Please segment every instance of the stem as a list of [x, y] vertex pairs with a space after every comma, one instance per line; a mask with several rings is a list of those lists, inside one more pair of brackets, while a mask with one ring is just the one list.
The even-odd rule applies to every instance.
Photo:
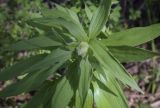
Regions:
[[85, 6], [84, 0], [80, 0], [81, 5], [81, 9], [83, 9]]
[[150, 5], [151, 5], [150, 0], [147, 0], [147, 11], [149, 24], [153, 23], [152, 22], [152, 18], [151, 14]]
[[[155, 52], [157, 51], [155, 44], [155, 41], [153, 39], [151, 42], [152, 47], [152, 51]], [[157, 57], [153, 57], [152, 61], [154, 62], [152, 64], [153, 68], [156, 68], [157, 61], [156, 60]]]
[[[152, 24], [152, 20], [151, 9], [150, 11], [151, 7], [151, 0], [147, 0], [147, 8], [148, 20], [149, 24]], [[151, 47], [153, 52], [154, 52], [158, 51], [156, 50], [155, 41], [153, 39], [151, 42]], [[156, 68], [156, 62], [157, 64], [156, 59], [156, 57], [153, 57], [152, 62], [152, 67], [155, 68]]]

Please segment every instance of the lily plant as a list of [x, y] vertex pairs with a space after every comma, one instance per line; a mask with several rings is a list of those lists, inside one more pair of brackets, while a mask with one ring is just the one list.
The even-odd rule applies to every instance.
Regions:
[[139, 61], [160, 55], [158, 53], [135, 47], [141, 44], [145, 43], [154, 39], [160, 35], [160, 24], [156, 24], [145, 27], [138, 27], [119, 32], [113, 33], [108, 36], [105, 32], [106, 24], [110, 13], [112, 1], [110, 0], [102, 0], [96, 11], [92, 14], [87, 6], [85, 8], [89, 23], [88, 28], [84, 27], [77, 14], [70, 9], [57, 5], [53, 10], [42, 10], [42, 17], [26, 21], [30, 26], [38, 28], [45, 32], [43, 36], [37, 36], [27, 40], [22, 40], [8, 47], [7, 50], [14, 51], [37, 51], [42, 50], [46, 53], [39, 53], [29, 57], [12, 66], [2, 70], [0, 73], [0, 81], [7, 81], [19, 76], [24, 76], [13, 84], [9, 85], [0, 92], [0, 97], [3, 98], [14, 96], [32, 91], [36, 91], [36, 93], [33, 97], [23, 108], [92, 108], [96, 106], [98, 108], [129, 108], [128, 103], [123, 93], [123, 87], [129, 87], [142, 93], [143, 92], [131, 76], [122, 65], [121, 62]]

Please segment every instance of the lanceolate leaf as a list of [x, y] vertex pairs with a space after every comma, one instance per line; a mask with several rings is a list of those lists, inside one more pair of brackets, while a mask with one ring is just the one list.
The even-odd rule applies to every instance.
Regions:
[[21, 81], [11, 85], [6, 88], [1, 92], [0, 93], [0, 97], [4, 97], [13, 96], [20, 94], [24, 92], [28, 92], [35, 89], [39, 87], [43, 82], [44, 81], [50, 76], [48, 75], [52, 75], [62, 64], [63, 62], [64, 64], [64, 60], [62, 63], [57, 64], [53, 67], [50, 69], [44, 69], [34, 73], [31, 73], [28, 75], [23, 79]]
[[61, 63], [63, 60], [67, 60], [71, 58], [71, 51], [67, 51], [57, 48], [59, 49], [54, 50], [46, 57], [42, 60], [36, 64], [30, 67], [26, 70], [26, 74], [28, 71], [29, 73], [36, 70], [42, 69], [46, 67], [53, 66], [55, 64]]
[[79, 74], [77, 67], [77, 65], [78, 67], [77, 62], [73, 62], [69, 67], [69, 69], [66, 74], [67, 75], [63, 77], [57, 85], [55, 89], [55, 91], [51, 101], [51, 108], [66, 108], [74, 94], [78, 88]]
[[90, 46], [94, 54], [94, 55], [101, 65], [101, 66], [105, 68], [105, 71], [106, 69], [108, 73], [113, 76], [119, 80], [123, 82], [123, 83], [128, 85], [134, 89], [139, 90], [137, 91], [141, 91], [140, 89], [134, 80], [128, 72], [126, 72], [126, 71], [122, 65], [108, 52], [110, 51], [104, 50], [106, 49], [102, 47], [104, 46], [99, 45], [97, 41], [95, 45], [95, 41], [92, 41], [90, 44]]
[[145, 60], [153, 57], [156, 56], [160, 55], [159, 53], [153, 52], [143, 49], [129, 46], [108, 46], [108, 47], [110, 51], [119, 61], [124, 62], [132, 62]]
[[104, 88], [106, 87], [101, 87], [99, 83], [98, 83], [100, 88], [106, 92], [105, 95], [107, 100], [109, 101], [111, 108], [118, 108], [116, 107], [121, 108], [129, 108], [128, 104], [127, 103], [126, 98], [125, 98], [121, 88], [119, 84], [116, 80], [117, 79], [113, 79], [112, 76], [108, 75], [105, 71], [105, 75], [101, 73], [103, 73], [103, 72], [98, 70], [97, 69], [96, 74], [94, 74], [97, 79], [98, 80], [104, 85], [108, 88], [113, 92], [114, 92], [114, 94], [107, 92], [108, 91]]
[[88, 91], [90, 83], [91, 77], [91, 66], [88, 60], [88, 58], [84, 58], [86, 59], [82, 59], [80, 63], [80, 75], [79, 86], [79, 90], [78, 88], [79, 92], [82, 106], [83, 105], [84, 105]]
[[47, 37], [42, 36], [38, 36], [40, 37], [36, 37], [28, 40], [23, 40], [16, 43], [7, 48], [6, 50], [18, 51], [25, 50], [42, 49], [40, 48], [55, 46], [59, 46], [62, 44], [60, 43], [55, 41]]
[[101, 31], [105, 25], [107, 21], [109, 15], [111, 4], [111, 0], [102, 0], [102, 1], [99, 7], [93, 15], [89, 29], [89, 35], [91, 38], [95, 38]]
[[[78, 17], [76, 13], [73, 11], [69, 9], [64, 8], [59, 5], [56, 5], [56, 9], [50, 10], [51, 11], [46, 10], [42, 10], [42, 13], [45, 18], [51, 18], [56, 19], [61, 18], [65, 20], [67, 22], [71, 22], [77, 26], [78, 28], [79, 26], [79, 31], [80, 29], [83, 34], [82, 38], [83, 37], [85, 37], [86, 36], [87, 38], [87, 34], [85, 32], [81, 23], [80, 22]], [[75, 36], [79, 35], [81, 34], [77, 34]], [[59, 24], [62, 25], [63, 27], [63, 24]]]
[[45, 36], [49, 37], [55, 41], [60, 42], [60, 43], [65, 44], [66, 43], [65, 39], [66, 38], [62, 36], [64, 35], [61, 35], [59, 31], [54, 29], [51, 29], [51, 30], [45, 33]]
[[38, 56], [34, 56], [21, 61], [18, 63], [8, 68], [7, 68], [0, 72], [0, 80], [2, 81], [11, 79], [17, 76], [25, 74], [26, 70], [35, 64], [39, 62], [44, 59], [44, 57], [47, 55], [36, 55]]
[[45, 106], [50, 106], [46, 104], [50, 104], [51, 106], [51, 99], [55, 89], [57, 82], [58, 81], [53, 81], [55, 82], [45, 82], [40, 88], [40, 89], [37, 94], [33, 97], [31, 101], [29, 101], [29, 103], [23, 108], [37, 108], [41, 107], [44, 108], [48, 108]]
[[75, 100], [75, 104], [74, 108], [93, 108], [94, 104], [93, 97], [93, 93], [91, 89], [88, 89], [88, 91], [86, 99], [84, 104], [85, 105], [81, 104], [81, 100], [78, 90], [76, 93]]
[[66, 29], [78, 40], [85, 40], [87, 39], [87, 35], [82, 27], [81, 27], [77, 24], [71, 21], [69, 21], [63, 18], [36, 18], [38, 19], [34, 19], [28, 23], [30, 23], [30, 25], [40, 24], [46, 26], [53, 27], [57, 27], [61, 26]]
[[84, 108], [93, 108], [94, 103], [93, 100], [93, 93], [91, 89], [88, 89], [88, 93], [86, 99], [84, 106]]
[[39, 78], [37, 78], [38, 75], [37, 74], [38, 73], [42, 74], [45, 70], [45, 69], [42, 70], [38, 72], [36, 72], [36, 74], [31, 74], [27, 76], [19, 82], [16, 83], [6, 87], [3, 91], [0, 92], [0, 97], [4, 97], [15, 96], [24, 92], [30, 92], [28, 91], [35, 89], [33, 88], [37, 88], [37, 82], [35, 82], [36, 77], [38, 80], [39, 83]]
[[69, 103], [71, 98], [72, 98], [74, 92], [67, 78], [65, 76], [57, 85], [55, 89], [55, 92], [52, 98], [52, 107], [55, 108], [65, 108], [68, 104]]
[[81, 100], [78, 89], [75, 94], [75, 103], [74, 108], [82, 108], [84, 106], [81, 104]]
[[[76, 25], [79, 29], [80, 30], [83, 32], [83, 36], [82, 37], [84, 36], [85, 38], [86, 34], [83, 28], [81, 23], [80, 22], [78, 17], [76, 13], [69, 9], [65, 8], [61, 7], [63, 6], [58, 5], [57, 4], [55, 8], [51, 10], [52, 9], [47, 10], [49, 9], [45, 10], [47, 9], [42, 9], [41, 11], [44, 18], [49, 18], [56, 19], [61, 18], [65, 20], [66, 22], [70, 22]], [[29, 25], [33, 25], [31, 26], [37, 27], [41, 29], [42, 29], [46, 30], [44, 29], [49, 28], [43, 24], [31, 22], [32, 21], [27, 21]], [[63, 26], [63, 24], [59, 23], [59, 24]], [[77, 33], [76, 36], [78, 35]]]
[[91, 11], [87, 5], [85, 5], [85, 11], [88, 18], [90, 21], [92, 19], [92, 15], [93, 15]]
[[106, 92], [100, 88], [99, 89], [99, 84], [98, 86], [97, 82], [92, 82], [94, 90], [94, 98], [97, 108], [112, 108], [112, 107], [105, 95]]
[[149, 26], [145, 27], [141, 27], [133, 28], [120, 32], [114, 33], [107, 39], [102, 40], [103, 43], [108, 46], [121, 46], [125, 45], [130, 46], [136, 46], [152, 40], [156, 38], [160, 35], [160, 24], [156, 24]]
[[[21, 81], [11, 85], [6, 88], [2, 91], [0, 93], [0, 97], [5, 97], [17, 95], [24, 92], [28, 92], [35, 89], [41, 85], [50, 75], [54, 74], [59, 67], [64, 63], [66, 62], [66, 60], [70, 59], [70, 56], [66, 53], [62, 52], [62, 50], [57, 49], [52, 56], [54, 57], [51, 57], [46, 57], [46, 59], [45, 59], [37, 65], [35, 65], [31, 68], [29, 70], [31, 71], [32, 69], [32, 71], [37, 69], [41, 69], [41, 70], [30, 73], [23, 79]], [[51, 61], [53, 62], [49, 61], [49, 58], [50, 58], [50, 60], [54, 60], [56, 61]], [[46, 65], [47, 61], [50, 63], [50, 64]], [[65, 54], [67, 55], [62, 55]], [[58, 60], [57, 62], [56, 59]]]
[[[52, 31], [56, 36], [58, 39], [59, 37], [59, 41], [60, 39], [62, 43], [66, 44], [72, 42], [71, 36], [67, 36], [67, 35], [61, 32], [61, 30], [57, 29], [52, 29]], [[50, 37], [55, 39], [55, 37], [53, 34], [52, 36]]]
[[42, 15], [47, 18], [63, 18], [69, 21], [73, 21], [75, 23], [79, 24], [79, 26], [81, 26], [82, 28], [82, 26], [79, 21], [79, 19], [76, 13], [69, 9], [63, 7], [59, 5], [56, 5], [56, 8], [51, 10], [47, 10], [43, 9], [42, 11]]

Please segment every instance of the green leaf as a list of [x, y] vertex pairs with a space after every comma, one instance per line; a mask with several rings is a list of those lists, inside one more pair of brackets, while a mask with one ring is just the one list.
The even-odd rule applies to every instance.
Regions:
[[77, 89], [75, 96], [75, 106], [72, 108], [83, 108], [83, 104], [82, 106], [81, 101], [80, 95], [78, 90]]
[[89, 37], [94, 38], [98, 35], [99, 35], [99, 34], [105, 25], [108, 19], [109, 14], [111, 5], [111, 0], [102, 0], [102, 1], [99, 7], [93, 15], [89, 29]]
[[42, 15], [47, 18], [64, 18], [65, 20], [72, 21], [75, 23], [79, 24], [79, 26], [81, 26], [82, 28], [82, 26], [79, 21], [79, 19], [76, 13], [69, 9], [63, 7], [59, 5], [56, 5], [56, 8], [55, 8], [51, 10], [52, 9], [46, 9], [48, 10], [44, 9], [42, 11]]
[[79, 62], [80, 62], [78, 59], [72, 62], [71, 63], [69, 67], [68, 68], [68, 72], [67, 70], [66, 76], [69, 81], [70, 85], [71, 83], [72, 88], [74, 91], [75, 93], [77, 91], [79, 84], [80, 75], [79, 66]]
[[[21, 81], [14, 84], [12, 84], [8, 86], [2, 91], [0, 93], [0, 97], [1, 97], [5, 98], [3, 97], [15, 96], [26, 91], [27, 92], [34, 89], [34, 88], [38, 87], [39, 85], [37, 86], [38, 82], [39, 83], [40, 80], [41, 79], [36, 77], [40, 74], [39, 73], [41, 74], [46, 70], [44, 69], [38, 72], [35, 73], [37, 74], [33, 74], [33, 73], [28, 75], [23, 79]], [[38, 81], [39, 82], [34, 81], [37, 79]]]
[[88, 92], [84, 106], [84, 108], [93, 108], [94, 103], [93, 100], [93, 94], [91, 89], [89, 89]]
[[80, 96], [79, 93], [78, 89], [76, 92], [75, 100], [75, 104], [74, 108], [93, 108], [94, 103], [93, 100], [93, 94], [91, 90], [92, 89], [88, 89], [87, 95], [84, 105], [82, 105]]
[[30, 21], [27, 21], [29, 25], [43, 29], [45, 29], [45, 26], [53, 27], [57, 27], [60, 26], [68, 30], [76, 39], [81, 40], [87, 40], [88, 37], [87, 36], [86, 32], [84, 30], [82, 25], [79, 21], [79, 19], [76, 13], [69, 9], [66, 9], [58, 5], [56, 5], [56, 9], [50, 10], [42, 10], [42, 14], [44, 17], [42, 18], [34, 19]]
[[79, 76], [80, 76], [78, 70], [78, 66], [79, 66], [77, 61], [73, 61], [75, 62], [72, 62], [70, 66], [68, 68], [68, 72], [67, 70], [66, 76], [63, 77], [57, 85], [55, 89], [55, 92], [52, 98], [51, 106], [54, 108], [66, 108], [69, 103], [71, 100], [71, 99], [78, 88]]
[[[87, 5], [85, 5], [85, 11], [87, 16], [89, 20], [90, 21], [91, 21], [93, 14]], [[102, 36], [105, 37], [107, 36], [105, 35], [106, 33], [105, 34], [106, 26], [104, 26], [100, 34], [101, 38]]]
[[0, 74], [0, 80], [3, 81], [11, 79], [17, 76], [22, 75], [26, 73], [26, 69], [27, 71], [29, 67], [30, 69], [30, 67], [44, 59], [45, 55], [38, 55], [36, 56], [35, 56], [25, 59], [14, 65], [1, 71]]
[[86, 59], [82, 59], [80, 63], [80, 75], [79, 86], [79, 90], [78, 88], [79, 92], [79, 93], [81, 101], [82, 106], [84, 106], [84, 105], [88, 91], [90, 85], [91, 75], [91, 66], [89, 60], [88, 62], [88, 58], [84, 58]]
[[34, 73], [31, 73], [25, 77], [25, 78], [18, 82], [7, 87], [2, 91], [0, 93], [0, 97], [16, 96], [17, 95], [24, 92], [28, 92], [34, 90], [40, 86], [43, 82], [44, 81], [58, 69], [62, 64], [63, 63], [58, 63], [60, 64], [57, 64], [53, 67], [50, 69], [48, 69], [44, 68], [44, 69]]
[[72, 41], [70, 34], [68, 37], [67, 34], [63, 33], [67, 31], [62, 31], [62, 29], [60, 28], [50, 28], [50, 29], [44, 32], [43, 35], [50, 38], [51, 39], [62, 44], [61, 46], [66, 45], [66, 44], [72, 42], [73, 40]]
[[23, 40], [16, 43], [7, 48], [6, 50], [18, 51], [27, 50], [40, 49], [46, 47], [56, 46], [60, 46], [62, 44], [60, 43], [55, 41], [47, 37], [42, 36], [38, 36], [40, 37], [36, 37], [28, 40]]
[[49, 31], [47, 31], [44, 35], [48, 37], [49, 37], [55, 41], [59, 42], [63, 44], [67, 43], [65, 38], [67, 37], [64, 37], [61, 33], [60, 35], [60, 31], [56, 29], [53, 29], [53, 28]]
[[46, 108], [44, 107], [48, 105], [45, 105], [49, 102], [50, 104], [50, 101], [54, 92], [57, 82], [58, 81], [53, 81], [55, 82], [46, 82], [41, 86], [39, 92], [38, 90], [38, 94], [37, 92], [36, 94], [27, 104], [24, 108], [42, 108], [40, 107], [44, 108]]
[[[94, 74], [98, 83], [99, 81], [104, 85], [106, 86], [104, 87], [99, 83], [98, 84], [100, 88], [106, 92], [105, 95], [109, 102], [112, 107], [110, 108], [129, 108], [126, 98], [125, 98], [119, 83], [118, 83], [116, 79], [112, 78], [111, 76], [106, 73], [104, 74], [106, 75], [102, 74], [105, 72], [103, 72], [102, 71], [98, 69], [98, 71], [97, 69], [95, 73], [97, 74]], [[113, 93], [114, 91], [114, 94], [107, 91], [109, 90], [105, 88], [109, 88]]]
[[[123, 83], [128, 85], [134, 89], [138, 90], [138, 91], [142, 92], [141, 90], [136, 83], [132, 77], [124, 68], [111, 54], [108, 50], [105, 50], [107, 49], [102, 47], [104, 46], [98, 45], [100, 44], [96, 41], [91, 41], [90, 43], [90, 47], [92, 50], [95, 57], [101, 65], [101, 67], [104, 67], [105, 71], [109, 73], [112, 77], [113, 76], [119, 80], [123, 82]], [[98, 44], [95, 44], [96, 43]]]
[[85, 11], [87, 16], [90, 21], [91, 21], [93, 15], [91, 11], [87, 5], [85, 5]]
[[107, 39], [102, 40], [103, 43], [108, 46], [126, 46], [124, 45], [131, 46], [136, 46], [147, 42], [152, 40], [156, 38], [160, 35], [160, 24], [153, 24], [155, 25], [151, 25], [146, 27], [141, 27], [133, 28], [120, 32], [114, 33]]
[[34, 19], [29, 22], [33, 25], [38, 24], [40, 24], [46, 26], [53, 27], [57, 27], [61, 26], [66, 29], [78, 40], [86, 40], [87, 36], [83, 28], [81, 27], [79, 27], [79, 25], [71, 21], [68, 21], [63, 18], [36, 18], [38, 19]]
[[72, 98], [74, 92], [67, 78], [65, 76], [57, 85], [55, 89], [55, 92], [52, 98], [52, 107], [55, 108], [65, 108], [68, 104], [69, 103], [71, 98]]
[[149, 51], [144, 49], [132, 47], [130, 46], [108, 46], [108, 48], [110, 51], [119, 61], [124, 62], [133, 62], [145, 60], [151, 58], [155, 56], [159, 56], [160, 54], [155, 52]]
[[[116, 97], [117, 93], [116, 95], [115, 92], [111, 90], [109, 86], [105, 86], [109, 83], [104, 80], [108, 80], [109, 77], [111, 77], [111, 75], [107, 75], [109, 74], [102, 69], [100, 64], [98, 63], [94, 65], [92, 66], [95, 66], [95, 71], [93, 75], [93, 80], [97, 80], [96, 81], [100, 87], [100, 88], [104, 90], [110, 94], [115, 95]], [[102, 74], [103, 77], [101, 77]], [[101, 80], [98, 79], [99, 77], [100, 79]]]
[[59, 49], [54, 50], [46, 57], [41, 61], [34, 65], [30, 67], [25, 71], [30, 72], [37, 70], [47, 67], [52, 66], [55, 64], [57, 64], [61, 62], [62, 61], [67, 59], [67, 60], [71, 58], [71, 51], [67, 51], [57, 48]]
[[100, 88], [98, 84], [96, 83], [98, 82], [92, 82], [94, 90], [94, 98], [97, 108], [114, 108], [112, 107], [111, 106], [111, 105], [105, 95], [106, 92]]
[[[24, 92], [28, 92], [35, 89], [41, 85], [49, 76], [55, 73], [57, 69], [69, 59], [70, 59], [70, 54], [69, 56], [66, 52], [68, 51], [62, 51], [64, 50], [57, 49], [58, 50], [54, 51], [54, 54], [48, 56], [41, 62], [35, 65], [33, 65], [33, 67], [28, 70], [32, 71], [31, 70], [33, 71], [37, 69], [41, 69], [41, 70], [30, 73], [24, 78], [20, 81], [7, 87], [2, 91], [0, 93], [0, 97], [3, 97], [14, 96]], [[49, 63], [49, 64], [46, 63], [50, 62]], [[51, 56], [53, 57], [50, 57]], [[52, 61], [49, 61], [50, 60]]]
[[[46, 31], [51, 30], [51, 27], [43, 24], [37, 23], [32, 22], [32, 20], [27, 20], [26, 23], [27, 24], [30, 26], [35, 27], [33, 28], [37, 28], [41, 30]], [[41, 17], [40, 16], [40, 18], [41, 18]]]

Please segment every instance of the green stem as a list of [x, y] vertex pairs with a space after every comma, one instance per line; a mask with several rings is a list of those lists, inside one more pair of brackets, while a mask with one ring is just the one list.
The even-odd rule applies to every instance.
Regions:
[[[152, 51], [155, 52], [157, 51], [155, 44], [155, 41], [153, 40], [151, 41], [152, 47]], [[156, 62], [157, 57], [153, 57], [152, 62], [153, 60], [153, 65], [152, 63], [153, 68], [156, 68], [157, 60]]]
[[[148, 20], [149, 24], [152, 24], [152, 20], [151, 9], [150, 11], [151, 7], [151, 3], [152, 1], [151, 0], [147, 0], [147, 8]], [[153, 39], [151, 42], [152, 51], [155, 52], [156, 52], [156, 50], [155, 41]], [[156, 57], [153, 57], [152, 62], [153, 69], [154, 68], [156, 68], [156, 62], [157, 64], [156, 59]]]

